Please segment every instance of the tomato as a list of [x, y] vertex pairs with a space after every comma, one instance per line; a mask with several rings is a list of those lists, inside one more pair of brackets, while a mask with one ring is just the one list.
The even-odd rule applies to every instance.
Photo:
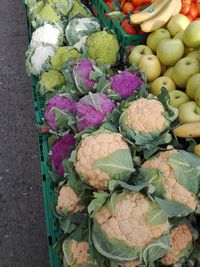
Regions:
[[191, 6], [190, 10], [188, 14], [190, 16], [194, 19], [199, 15], [199, 11], [197, 6], [195, 4], [191, 4]]
[[106, 4], [111, 11], [114, 11], [114, 9], [112, 5], [112, 0], [111, 2], [110, 0], [106, 2]]
[[196, 17], [198, 18], [195, 18], [195, 20], [200, 20], [200, 17]]
[[135, 26], [129, 23], [129, 19], [125, 19], [122, 23], [123, 24], [121, 24], [125, 32], [129, 34], [136, 34], [136, 30]]
[[135, 6], [140, 6], [144, 4], [144, 0], [131, 0], [131, 3]]
[[190, 15], [186, 15], [190, 21], [193, 21], [194, 20]]
[[190, 11], [190, 7], [191, 7], [189, 3], [184, 3], [186, 2], [182, 3], [182, 7], [180, 13], [184, 15], [187, 15]]
[[144, 0], [143, 3], [143, 5], [149, 4], [153, 1], [149, 0]]
[[126, 15], [133, 12], [134, 10], [134, 6], [131, 2], [127, 2], [123, 5], [122, 10], [122, 12]]

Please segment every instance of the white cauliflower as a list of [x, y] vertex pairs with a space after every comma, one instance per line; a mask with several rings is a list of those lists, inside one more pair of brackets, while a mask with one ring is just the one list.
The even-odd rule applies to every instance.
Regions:
[[50, 62], [51, 57], [53, 56], [55, 52], [55, 48], [51, 46], [40, 46], [35, 49], [36, 50], [30, 49], [27, 53], [27, 58], [26, 65], [28, 73], [30, 74], [37, 75], [35, 76], [40, 75], [40, 74], [42, 71], [47, 69], [47, 65], [46, 67], [45, 64], [48, 65]]
[[33, 33], [32, 38], [30, 43], [30, 47], [34, 49], [35, 49], [39, 46], [45, 44], [47, 45], [58, 46], [62, 45], [63, 41], [63, 37], [62, 33], [58, 27], [54, 25], [49, 24], [45, 24], [45, 25], [40, 27], [36, 30]]

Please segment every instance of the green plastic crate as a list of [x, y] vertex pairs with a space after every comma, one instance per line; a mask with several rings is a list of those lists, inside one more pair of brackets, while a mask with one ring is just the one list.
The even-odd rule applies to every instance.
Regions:
[[118, 39], [121, 47], [123, 49], [127, 46], [135, 46], [140, 44], [144, 44], [146, 39], [146, 36], [144, 35], [134, 34], [136, 35], [130, 35], [125, 32], [119, 23], [115, 21], [111, 18], [106, 15], [107, 13], [111, 12], [104, 1], [105, 0], [92, 0], [92, 5], [93, 11], [98, 18], [101, 24], [102, 25], [112, 30], [116, 33]]
[[57, 200], [57, 199], [55, 192], [54, 193], [55, 185], [51, 179], [49, 178], [48, 169], [46, 162], [48, 158], [49, 147], [48, 144], [48, 135], [44, 135], [39, 135], [40, 160], [41, 164], [43, 192], [44, 202], [45, 211], [46, 223], [47, 234], [48, 246], [49, 257], [50, 267], [61, 267], [62, 263], [58, 256], [58, 255], [54, 247], [55, 244], [62, 233], [59, 224], [58, 219], [54, 216], [53, 211], [53, 207]]

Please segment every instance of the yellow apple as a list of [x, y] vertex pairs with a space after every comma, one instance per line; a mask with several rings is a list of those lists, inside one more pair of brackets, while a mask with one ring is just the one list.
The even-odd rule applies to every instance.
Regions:
[[183, 41], [183, 39], [184, 31], [181, 31], [177, 33], [173, 38], [174, 39], [178, 39], [182, 41]]
[[190, 101], [190, 102], [183, 103], [179, 108], [179, 113], [178, 117], [179, 121], [184, 123], [187, 122], [191, 122], [200, 121], [199, 107], [198, 106], [194, 101]]
[[169, 31], [165, 29], [161, 28], [160, 29], [153, 31], [155, 32], [150, 33], [147, 39], [147, 45], [155, 54], [158, 45], [160, 41], [167, 38], [170, 39], [171, 36]]
[[176, 89], [176, 87], [172, 79], [168, 77], [162, 76], [153, 81], [150, 87], [150, 90], [153, 95], [157, 96], [161, 93], [161, 89], [164, 87], [169, 92]]
[[186, 92], [190, 99], [193, 100], [195, 99], [195, 94], [198, 87], [199, 89], [200, 85], [200, 73], [198, 73], [190, 77], [187, 83], [186, 88]]
[[200, 47], [200, 21], [198, 20], [194, 21], [193, 21], [189, 24], [184, 33], [183, 40], [186, 46], [196, 49]]
[[170, 100], [170, 105], [174, 106], [172, 107], [177, 107], [177, 108], [184, 103], [189, 101], [189, 98], [186, 93], [183, 92], [179, 90], [173, 90], [169, 92]]
[[194, 50], [188, 53], [187, 56], [188, 57], [194, 58], [198, 60], [199, 60], [200, 50], [199, 49], [195, 49], [197, 50]]
[[155, 55], [144, 55], [146, 56], [142, 56], [139, 62], [138, 66], [141, 70], [142, 71], [146, 74], [147, 80], [147, 81], [151, 82], [153, 81], [160, 76], [161, 72], [161, 65], [158, 59]]
[[140, 60], [143, 55], [148, 55], [153, 54], [153, 53], [150, 48], [145, 45], [137, 45], [139, 46], [135, 46], [132, 50], [129, 56], [129, 62], [131, 65], [136, 64], [134, 65], [138, 65], [138, 64]]
[[200, 105], [200, 85], [196, 88], [195, 93], [195, 101], [199, 107]]
[[174, 69], [172, 78], [176, 85], [180, 88], [186, 88], [186, 85], [190, 77], [199, 72], [200, 70], [199, 64], [198, 60], [189, 57], [185, 57], [178, 61], [175, 66]]
[[174, 68], [173, 66], [169, 67], [167, 69], [163, 74], [163, 76], [166, 76], [172, 79], [173, 72]]
[[185, 16], [181, 14], [176, 14], [178, 15], [173, 16], [170, 20], [167, 25], [167, 29], [168, 29], [172, 36], [174, 36], [181, 31], [185, 30], [190, 23], [190, 20]]
[[191, 52], [195, 50], [192, 48], [190, 48], [186, 46], [184, 46], [184, 56], [186, 56]]
[[175, 65], [177, 61], [180, 60], [184, 53], [184, 46], [182, 41], [178, 39], [163, 39], [159, 44], [156, 51], [157, 51], [157, 56], [161, 63], [162, 64], [169, 66]]

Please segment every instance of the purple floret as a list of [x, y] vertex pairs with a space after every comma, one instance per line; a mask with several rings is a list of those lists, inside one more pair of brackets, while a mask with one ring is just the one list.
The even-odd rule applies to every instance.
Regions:
[[93, 66], [91, 61], [87, 59], [85, 59], [80, 62], [74, 67], [73, 72], [76, 82], [77, 84], [78, 82], [78, 86], [85, 89], [90, 90], [94, 87], [95, 82], [89, 78], [91, 72], [94, 71]]
[[56, 95], [57, 96], [53, 96], [48, 102], [45, 109], [44, 117], [46, 122], [52, 130], [56, 131], [57, 129], [58, 131], [58, 127], [55, 120], [56, 116], [55, 114], [51, 109], [55, 107], [56, 108], [63, 111], [68, 111], [71, 115], [75, 114], [76, 110], [76, 102], [71, 99], [64, 96]]
[[145, 82], [141, 79], [141, 77], [136, 74], [132, 73], [128, 71], [124, 71], [124, 72], [118, 74], [112, 77], [111, 78], [112, 83], [111, 84], [111, 89], [118, 93], [123, 99], [126, 99], [134, 94], [135, 91], [139, 90], [140, 86]]
[[91, 94], [83, 97], [76, 106], [76, 126], [78, 130], [78, 131], [82, 131], [87, 128], [90, 128], [100, 126], [104, 121], [107, 115], [112, 112], [112, 111], [116, 106], [105, 94], [101, 93], [94, 93], [96, 94]]
[[51, 160], [52, 168], [56, 170], [59, 175], [62, 176], [64, 175], [64, 168], [62, 164], [62, 163], [64, 159], [68, 159], [70, 157], [72, 149], [75, 147], [75, 139], [73, 134], [68, 133], [68, 134], [65, 135], [61, 137], [53, 144], [52, 149], [52, 155]]

